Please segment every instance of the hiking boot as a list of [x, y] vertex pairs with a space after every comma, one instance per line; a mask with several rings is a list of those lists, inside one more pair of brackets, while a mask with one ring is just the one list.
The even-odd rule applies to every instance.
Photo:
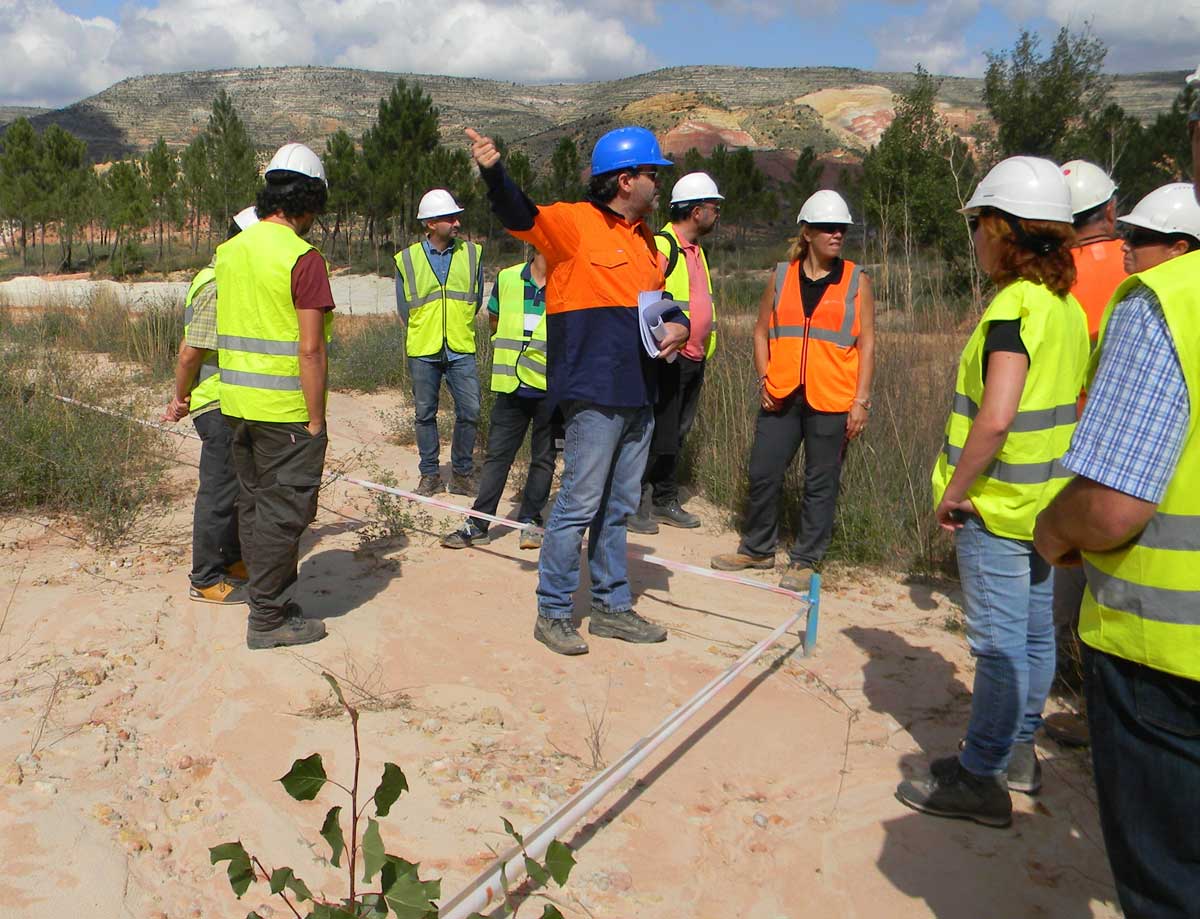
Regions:
[[790, 564], [780, 581], [779, 585], [782, 589], [789, 590], [799, 593], [808, 593], [811, 580], [814, 573], [812, 568], [804, 565]]
[[243, 584], [248, 582], [249, 575], [244, 560], [240, 560], [230, 565], [226, 570], [226, 579], [236, 584]]
[[534, 529], [532, 526], [521, 531], [519, 548], [523, 550], [539, 550], [543, 542], [543, 533], [538, 529]]
[[740, 552], [735, 552], [713, 556], [710, 561], [710, 567], [717, 570], [728, 571], [737, 571], [747, 569], [769, 570], [775, 568], [775, 555], [763, 556], [755, 556], [744, 554]]
[[446, 487], [438, 474], [422, 474], [418, 484], [414, 490], [415, 493], [422, 496], [432, 496], [445, 490]]
[[591, 611], [588, 629], [590, 635], [615, 638], [635, 643], [653, 643], [665, 641], [667, 637], [667, 630], [661, 626], [645, 619], [632, 610], [608, 611], [594, 607]]
[[190, 587], [189, 594], [190, 599], [194, 601], [223, 605], [237, 605], [247, 603], [248, 599], [244, 585], [235, 585], [226, 580], [222, 580], [208, 587]]
[[480, 528], [472, 521], [467, 521], [461, 528], [442, 537], [440, 543], [442, 547], [453, 549], [463, 549], [475, 545], [486, 545], [490, 543], [490, 536], [488, 532]]
[[[1042, 775], [1041, 767], [1036, 754], [1035, 744], [1031, 742], [1013, 744], [1005, 779], [1009, 790], [1035, 796], [1040, 792]], [[930, 772], [936, 776], [949, 776], [958, 762], [958, 756], [952, 756], [933, 761], [930, 765]], [[965, 748], [966, 740], [962, 739], [959, 744], [960, 751]]]
[[629, 516], [626, 520], [626, 525], [628, 532], [643, 535], [653, 535], [659, 533], [659, 525], [646, 513], [644, 508], [640, 508], [638, 512], [634, 515]]
[[651, 515], [652, 520], [676, 527], [683, 528], [696, 528], [700, 526], [701, 522], [699, 517], [683, 509], [677, 499], [664, 506], [654, 506]]
[[452, 473], [450, 484], [448, 489], [450, 493], [460, 495], [473, 496], [477, 495], [478, 485], [473, 475], [462, 475], [458, 473]]
[[326, 636], [326, 628], [321, 620], [310, 620], [303, 617], [298, 606], [293, 608], [294, 614], [285, 619], [283, 623], [273, 629], [259, 630], [248, 626], [246, 639], [248, 649], [266, 649], [284, 646], [301, 645], [318, 641]]
[[905, 781], [898, 786], [895, 795], [900, 802], [920, 812], [937, 816], [971, 820], [985, 826], [1000, 828], [1008, 827], [1012, 821], [1012, 802], [1002, 776], [977, 776], [964, 769], [955, 757], [951, 763], [941, 759], [931, 766], [931, 778], [925, 781]]
[[539, 615], [536, 621], [534, 632], [534, 638], [556, 653], [570, 656], [588, 654], [588, 646], [569, 618], [551, 618]]
[[1042, 771], [1036, 752], [1034, 742], [1014, 743], [1007, 768], [1007, 785], [1010, 790], [1033, 796], [1039, 794], [1042, 783]]

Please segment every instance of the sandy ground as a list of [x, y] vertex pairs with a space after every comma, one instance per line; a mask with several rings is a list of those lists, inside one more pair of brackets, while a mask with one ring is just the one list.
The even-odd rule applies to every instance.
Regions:
[[[585, 658], [558, 658], [531, 639], [536, 562], [509, 531], [488, 547], [451, 553], [435, 537], [458, 520], [424, 517], [401, 543], [360, 547], [360, 522], [373, 516], [369, 498], [343, 484], [326, 489], [317, 521], [304, 541], [300, 591], [307, 615], [325, 619], [330, 637], [303, 649], [250, 652], [244, 647], [244, 610], [189, 603], [190, 503], [198, 443], [181, 442], [174, 508], [133, 544], [101, 553], [88, 548], [69, 523], [8, 517], [0, 528], [0, 917], [215, 917], [291, 915], [260, 886], [235, 902], [221, 867], [209, 866], [208, 846], [239, 838], [269, 866], [287, 865], [331, 897], [344, 893], [344, 874], [329, 867], [318, 830], [326, 810], [345, 796], [328, 786], [315, 802], [295, 803], [276, 782], [295, 758], [321, 752], [331, 775], [347, 783], [353, 755], [346, 719], [315, 717], [331, 698], [318, 673], [325, 667], [391, 704], [362, 714], [363, 782], [369, 795], [386, 759], [402, 765], [411, 787], [382, 824], [389, 850], [421, 863], [451, 897], [504, 845], [500, 817], [528, 829], [596, 772], [588, 724], [605, 712], [600, 757], [610, 762], [790, 612], [786, 598], [631, 563], [639, 611], [671, 627], [667, 643], [643, 647], [595, 638]], [[962, 635], [953, 630], [955, 595], [886, 575], [843, 571], [829, 576], [817, 653], [802, 659], [793, 637], [725, 693], [568, 836], [579, 862], [566, 889], [550, 891], [568, 918], [681, 919], [836, 917], [1088, 917], [1117, 915], [1088, 776], [1079, 756], [1044, 741], [1045, 790], [1036, 803], [1017, 794], [1014, 826], [1001, 831], [916, 815], [893, 799], [896, 782], [952, 748], [965, 722], [973, 671]], [[384, 442], [379, 411], [396, 409], [400, 396], [333, 396], [331, 464], [369, 476], [390, 469], [402, 484], [415, 482], [416, 450]], [[632, 540], [632, 546], [698, 565], [735, 541], [712, 510], [693, 500], [706, 525]]]
[[[16, 307], [31, 307], [49, 304], [83, 304], [97, 290], [104, 290], [123, 304], [136, 310], [163, 304], [174, 304], [181, 302], [186, 293], [189, 281], [154, 281], [127, 283], [108, 280], [93, 280], [86, 275], [49, 279], [33, 276], [24, 276], [0, 283], [0, 303]], [[395, 282], [390, 278], [368, 275], [335, 274], [330, 281], [338, 311], [350, 314], [368, 314], [391, 313], [395, 311]]]

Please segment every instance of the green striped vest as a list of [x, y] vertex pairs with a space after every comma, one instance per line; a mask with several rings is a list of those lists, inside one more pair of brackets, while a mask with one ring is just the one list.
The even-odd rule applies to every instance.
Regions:
[[409, 357], [420, 357], [439, 353], [444, 345], [459, 353], [475, 353], [475, 315], [478, 299], [477, 281], [481, 247], [474, 243], [457, 240], [453, 243], [453, 251], [446, 284], [442, 286], [430, 265], [422, 243], [417, 242], [395, 255], [396, 268], [403, 278], [409, 310], [406, 338], [406, 350]]
[[[1200, 251], [1175, 258], [1125, 280], [1113, 295], [1105, 321], [1115, 304], [1140, 283], [1150, 288], [1159, 300], [1184, 373], [1189, 399], [1189, 422], [1185, 444], [1169, 486], [1153, 517], [1139, 535], [1123, 548], [1106, 552], [1084, 552], [1083, 557], [1088, 586], [1081, 609], [1079, 631], [1082, 640], [1095, 649], [1188, 679], [1200, 681], [1200, 434], [1200, 291], [1196, 280], [1200, 273]], [[1103, 326], [1097, 351], [1103, 346]]]
[[[690, 293], [690, 283], [686, 259], [682, 253], [678, 236], [673, 225], [669, 223], [655, 236], [655, 242], [658, 249], [668, 260], [668, 267], [672, 268], [666, 278], [665, 290], [676, 302], [690, 319], [689, 303]], [[715, 299], [714, 301], [712, 319], [712, 329], [705, 344], [705, 359], [711, 359], [716, 350], [717, 340]], [[705, 273], [705, 278], [710, 295], [714, 292], [706, 253], [703, 248], [698, 246]], [[674, 266], [669, 265], [672, 247], [677, 255]]]
[[[219, 363], [217, 353], [209, 351], [206, 355], [199, 369], [197, 378], [190, 392], [189, 414], [193, 415], [215, 402], [219, 400]], [[199, 271], [193, 279], [185, 298], [184, 324], [185, 338], [193, 317], [193, 301], [200, 291], [215, 280], [215, 271], [210, 264]]]
[[[299, 374], [299, 323], [292, 295], [292, 271], [299, 258], [315, 247], [298, 236], [290, 227], [266, 219], [253, 225], [217, 248], [215, 270], [220, 297], [217, 321], [219, 358], [221, 370], [219, 391], [222, 411], [227, 416], [255, 421], [308, 423], [309, 417]], [[328, 342], [333, 315], [325, 315], [325, 335]]]
[[939, 503], [951, 478], [983, 398], [984, 385], [985, 337], [991, 321], [1020, 319], [1020, 336], [1029, 354], [1029, 370], [1016, 415], [1005, 440], [990, 466], [972, 483], [967, 493], [988, 530], [996, 536], [1031, 541], [1035, 519], [1071, 477], [1059, 461], [1068, 448], [1076, 422], [1076, 403], [1085, 377], [1090, 347], [1085, 315], [1072, 296], [1058, 297], [1043, 286], [1019, 279], [1000, 290], [987, 308], [961, 355], [952, 409], [946, 427], [945, 442], [932, 476], [934, 504]]
[[532, 332], [526, 332], [525, 313], [525, 281], [522, 275], [527, 263], [521, 263], [504, 269], [497, 275], [497, 295], [499, 311], [496, 330], [491, 339], [493, 347], [491, 389], [498, 393], [512, 393], [520, 384], [546, 391], [546, 317], [544, 312]]

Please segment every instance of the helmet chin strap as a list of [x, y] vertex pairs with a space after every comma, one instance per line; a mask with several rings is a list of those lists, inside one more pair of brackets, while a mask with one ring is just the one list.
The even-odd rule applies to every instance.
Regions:
[[1029, 234], [1020, 223], [1020, 219], [1006, 212], [1001, 212], [1016, 238], [1018, 243], [1021, 247], [1031, 251], [1038, 255], [1046, 255], [1060, 248], [1063, 240], [1053, 237]]

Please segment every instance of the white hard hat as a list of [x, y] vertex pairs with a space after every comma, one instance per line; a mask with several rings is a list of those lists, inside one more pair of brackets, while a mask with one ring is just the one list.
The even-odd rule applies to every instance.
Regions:
[[1139, 201], [1129, 215], [1118, 217], [1118, 222], [1147, 229], [1164, 234], [1186, 234], [1200, 241], [1200, 207], [1195, 198], [1192, 183], [1179, 182], [1167, 184], [1151, 192]]
[[244, 230], [259, 221], [255, 205], [250, 205], [239, 212], [232, 218], [239, 230]]
[[839, 224], [852, 225], [853, 221], [847, 204], [840, 194], [832, 190], [819, 190], [810, 196], [803, 204], [797, 218], [797, 224]]
[[288, 143], [278, 149], [264, 171], [264, 176], [276, 171], [288, 171], [319, 179], [327, 185], [326, 173], [321, 160], [310, 148], [303, 144], [297, 143]]
[[981, 181], [960, 213], [972, 214], [985, 207], [991, 207], [1019, 218], [1073, 223], [1071, 196], [1065, 179], [1057, 165], [1046, 159], [1027, 156], [1013, 156], [996, 164]]
[[715, 182], [706, 172], [692, 172], [681, 177], [673, 187], [670, 201], [672, 205], [687, 202], [713, 200], [724, 200]]
[[439, 188], [435, 188], [425, 193], [419, 203], [417, 215], [417, 221], [423, 221], [455, 215], [463, 212], [463, 208], [459, 206], [449, 191]]
[[1117, 185], [1101, 167], [1084, 160], [1073, 160], [1063, 164], [1061, 170], [1069, 190], [1073, 215], [1077, 215], [1109, 201], [1117, 189]]

